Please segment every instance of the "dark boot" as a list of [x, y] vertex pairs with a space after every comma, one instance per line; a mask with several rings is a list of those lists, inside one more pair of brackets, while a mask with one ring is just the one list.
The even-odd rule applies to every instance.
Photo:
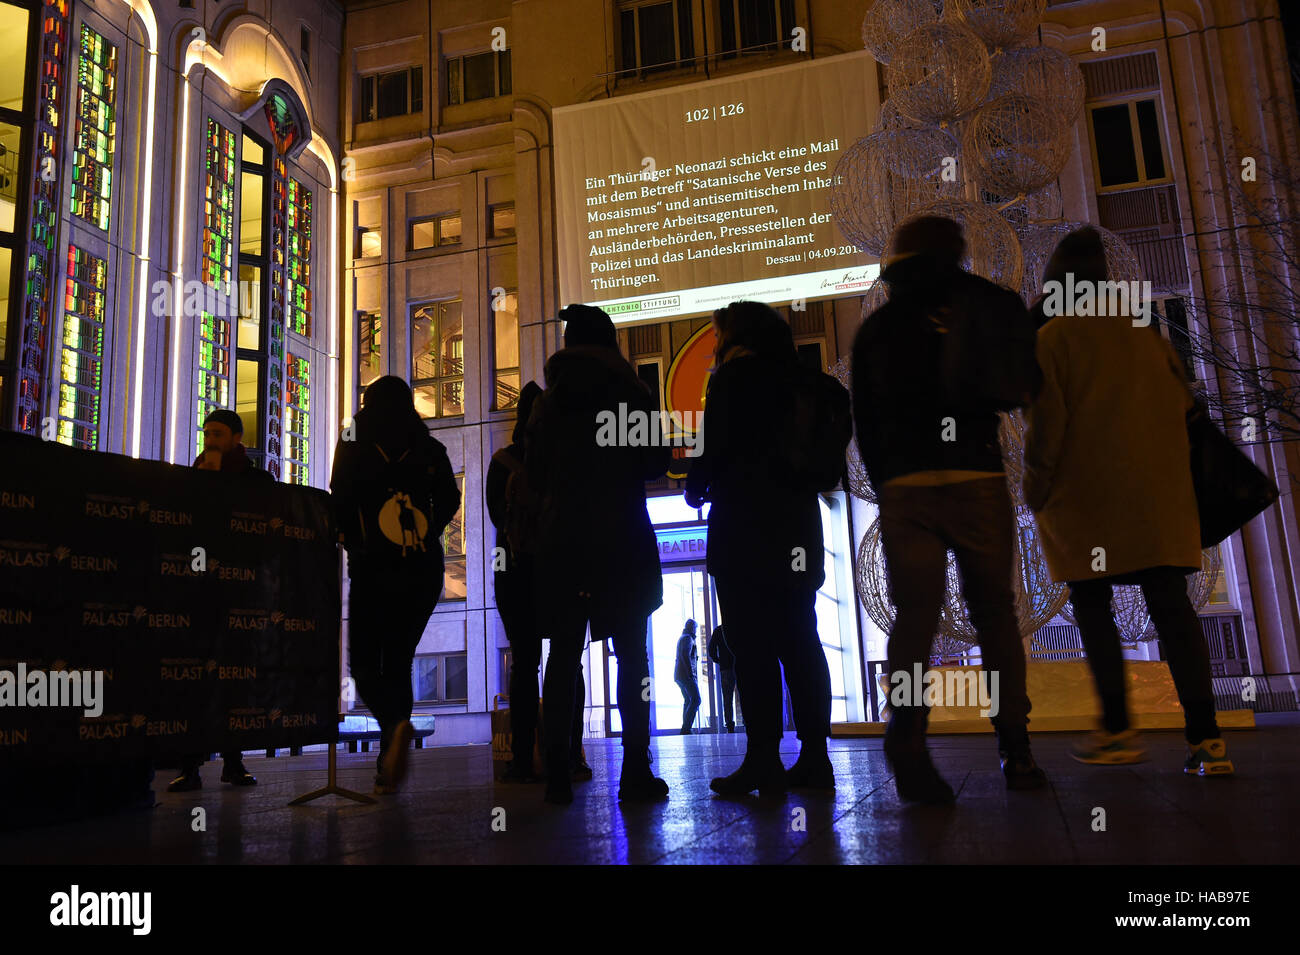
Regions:
[[570, 805], [574, 798], [571, 780], [569, 758], [569, 750], [567, 745], [554, 750], [548, 749], [546, 762], [547, 778], [544, 801], [555, 805]]
[[710, 789], [723, 796], [735, 797], [746, 795], [756, 790], [765, 798], [781, 797], [787, 788], [786, 773], [777, 747], [766, 747], [755, 749], [751, 747], [747, 752], [741, 765], [736, 771], [727, 776], [715, 778], [710, 782]]
[[641, 757], [639, 753], [634, 756], [625, 749], [619, 789], [619, 801], [654, 802], [665, 800], [669, 793], [669, 785], [662, 779], [654, 776], [650, 768], [649, 759]]
[[804, 744], [796, 762], [786, 773], [786, 784], [788, 789], [805, 789], [834, 792], [835, 788], [834, 772], [826, 751], [824, 740], [819, 747], [815, 742]]

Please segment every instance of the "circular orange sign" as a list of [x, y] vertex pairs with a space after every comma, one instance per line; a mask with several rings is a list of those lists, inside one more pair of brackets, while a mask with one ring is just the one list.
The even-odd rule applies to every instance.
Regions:
[[679, 430], [694, 434], [698, 428], [705, 403], [705, 397], [716, 346], [716, 331], [711, 321], [693, 334], [674, 357], [670, 365], [665, 386], [665, 404]]

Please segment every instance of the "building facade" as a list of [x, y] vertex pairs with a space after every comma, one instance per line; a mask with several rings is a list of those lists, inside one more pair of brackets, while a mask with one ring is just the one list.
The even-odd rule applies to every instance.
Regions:
[[[87, 449], [190, 463], [204, 414], [215, 406], [239, 410], [253, 457], [281, 480], [327, 488], [334, 441], [367, 384], [385, 373], [407, 378], [430, 428], [447, 447], [463, 491], [463, 508], [443, 538], [448, 568], [442, 597], [416, 653], [416, 705], [437, 715], [440, 742], [488, 741], [490, 711], [508, 684], [509, 648], [492, 596], [492, 529], [482, 495], [490, 455], [509, 441], [518, 393], [560, 344], [552, 111], [570, 106], [859, 51], [867, 0], [392, 0], [151, 3], [146, 0], [0, 0], [0, 416], [0, 424]], [[1065, 219], [1099, 223], [1129, 241], [1158, 293], [1162, 329], [1174, 342], [1216, 318], [1201, 302], [1264, 295], [1249, 266], [1255, 251], [1227, 187], [1247, 142], [1296, 156], [1296, 108], [1275, 0], [1077, 0], [1047, 3], [1040, 41], [1068, 52], [1082, 67], [1088, 92], [1071, 161], [1059, 179]], [[1290, 492], [1296, 446], [1281, 442], [1250, 451], [1285, 491], [1281, 503], [1221, 547], [1224, 569], [1203, 615], [1219, 674], [1298, 672], [1297, 510]], [[817, 605], [839, 720], [870, 719], [870, 663], [884, 659], [884, 638], [855, 597], [855, 559], [874, 508], [842, 491], [823, 496], [828, 580]], [[704, 514], [685, 507], [677, 480], [666, 478], [648, 487], [665, 571], [665, 606], [652, 622], [652, 666], [663, 682], [685, 616], [714, 627], [718, 612], [703, 564]], [[849, 354], [863, 299], [851, 294], [785, 310], [804, 361], [826, 368]], [[619, 327], [620, 346], [661, 401], [674, 366], [709, 322], [706, 316]], [[590, 734], [617, 733], [619, 716], [611, 704], [617, 661], [598, 643], [585, 656]], [[655, 704], [656, 726], [675, 730], [674, 694]], [[1188, 358], [1193, 371], [1210, 389], [1227, 386], [1220, 374]], [[1297, 198], [1276, 178], [1259, 186], [1292, 208]], [[877, 90], [845, 91], [868, 102], [888, 96], [882, 71]], [[716, 688], [707, 686], [703, 721], [716, 721]], [[787, 40], [797, 27], [808, 40], [797, 52]], [[1242, 237], [1208, 246], [1207, 234]]]

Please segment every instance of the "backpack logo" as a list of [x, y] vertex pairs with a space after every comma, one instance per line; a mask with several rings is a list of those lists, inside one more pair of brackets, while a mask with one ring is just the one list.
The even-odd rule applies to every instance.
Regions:
[[412, 505], [410, 496], [404, 492], [396, 491], [380, 508], [378, 519], [379, 529], [388, 540], [401, 548], [401, 555], [405, 557], [408, 551], [426, 551], [424, 540], [428, 532], [428, 520], [424, 513]]

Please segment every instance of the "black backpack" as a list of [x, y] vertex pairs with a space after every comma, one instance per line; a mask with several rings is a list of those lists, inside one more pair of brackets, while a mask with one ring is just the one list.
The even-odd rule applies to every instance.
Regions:
[[940, 368], [945, 398], [952, 404], [980, 411], [1008, 411], [1028, 405], [1041, 387], [1042, 375], [1036, 356], [1036, 331], [1027, 311], [1015, 293], [970, 282], [970, 287], [957, 287], [949, 305], [930, 315], [941, 334]]
[[441, 559], [440, 529], [434, 527], [430, 509], [432, 497], [429, 464], [414, 446], [391, 456], [376, 442], [370, 452], [379, 461], [378, 473], [359, 488], [358, 503], [363, 550], [368, 563], [394, 569], [416, 569]]
[[840, 382], [823, 372], [799, 364], [792, 372], [790, 399], [784, 419], [782, 442], [784, 465], [788, 469], [787, 479], [793, 486], [802, 490], [820, 492], [833, 489], [845, 473], [847, 448], [853, 433], [850, 395]]

